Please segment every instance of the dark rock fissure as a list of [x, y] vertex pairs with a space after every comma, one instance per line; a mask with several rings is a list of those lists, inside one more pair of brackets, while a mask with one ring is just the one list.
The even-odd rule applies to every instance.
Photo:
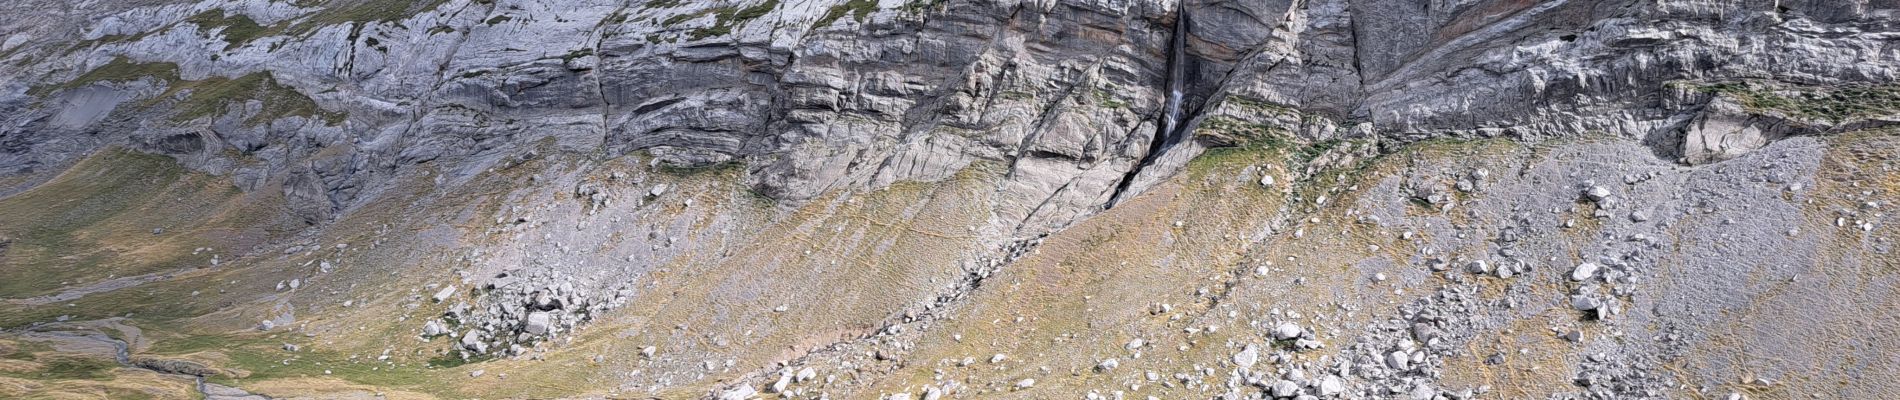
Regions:
[[1186, 66], [1188, 62], [1186, 51], [1187, 26], [1190, 22], [1186, 4], [1184, 2], [1178, 6], [1176, 19], [1174, 23], [1169, 52], [1168, 75], [1164, 88], [1167, 96], [1163, 110], [1162, 121], [1151, 142], [1148, 150], [1140, 162], [1126, 173], [1113, 192], [1106, 207], [1111, 208], [1120, 202], [1138, 175], [1173, 147], [1186, 138], [1189, 124], [1184, 105], [1185, 91], [1187, 87], [1186, 76]]

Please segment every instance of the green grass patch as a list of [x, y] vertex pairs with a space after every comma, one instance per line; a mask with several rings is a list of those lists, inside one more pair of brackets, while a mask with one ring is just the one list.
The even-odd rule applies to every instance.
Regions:
[[564, 63], [570, 63], [577, 59], [578, 59], [595, 55], [594, 48], [583, 48], [574, 50], [562, 56], [561, 58]]
[[[1094, 92], [1096, 103], [1102, 107], [1111, 108], [1127, 108], [1128, 104], [1116, 96], [1107, 88], [1097, 88]], [[1109, 88], [1115, 88], [1114, 84], [1109, 84]]]
[[429, 359], [427, 365], [433, 368], [440, 369], [454, 368], [464, 365], [486, 361], [495, 358], [491, 355], [472, 356], [467, 358], [462, 357], [460, 351], [453, 351], [448, 353], [436, 356]]
[[84, 354], [59, 354], [50, 347], [40, 343], [27, 342], [31, 345], [35, 345], [37, 351], [30, 353], [22, 351], [4, 358], [36, 362], [40, 368], [30, 371], [0, 372], [0, 376], [33, 380], [99, 380], [111, 377], [110, 372], [119, 367], [115, 360]]
[[1900, 112], [1900, 86], [1886, 85], [1851, 85], [1827, 87], [1809, 86], [1790, 86], [1748, 81], [1709, 84], [1673, 83], [1671, 85], [1685, 85], [1692, 89], [1727, 96], [1734, 99], [1745, 108], [1754, 112], [1775, 111], [1798, 117], [1840, 123], [1859, 118], [1888, 115]]
[[945, 3], [945, 0], [913, 0], [902, 6], [902, 9], [912, 14], [921, 14], [927, 11], [938, 9]]
[[269, 72], [258, 72], [236, 78], [213, 77], [204, 80], [183, 82], [168, 89], [166, 93], [147, 102], [148, 106], [155, 102], [175, 97], [179, 92], [187, 92], [186, 96], [174, 106], [175, 112], [172, 117], [173, 122], [183, 122], [216, 115], [229, 110], [231, 106], [254, 100], [262, 102], [261, 111], [244, 121], [246, 126], [255, 126], [282, 118], [295, 116], [321, 120], [332, 126], [340, 124], [347, 115], [343, 113], [327, 111], [318, 106], [314, 100], [291, 87], [280, 84]]
[[[728, 35], [735, 28], [767, 14], [776, 8], [780, 4], [779, 0], [766, 0], [765, 2], [745, 8], [723, 7], [713, 9], [706, 11], [714, 14], [715, 20], [712, 26], [696, 29], [690, 35], [693, 41], [707, 37]], [[668, 18], [668, 25], [679, 22], [684, 22]], [[698, 17], [690, 14], [685, 16]]]
[[306, 0], [297, 4], [306, 7], [319, 6], [323, 8], [313, 15], [288, 27], [285, 31], [293, 35], [304, 35], [324, 27], [346, 24], [386, 23], [398, 21], [419, 14], [432, 11], [447, 3], [447, 0]]
[[37, 374], [39, 378], [48, 379], [100, 379], [108, 376], [107, 372], [117, 367], [116, 361], [105, 360], [89, 357], [53, 357], [49, 360], [41, 361], [45, 368]]
[[268, 72], [259, 72], [236, 78], [214, 77], [198, 81], [186, 81], [180, 78], [178, 66], [173, 63], [138, 63], [124, 57], [119, 57], [72, 80], [59, 85], [37, 87], [29, 91], [31, 95], [43, 97], [59, 91], [69, 90], [104, 82], [128, 82], [148, 78], [159, 79], [168, 87], [163, 94], [140, 102], [139, 107], [153, 107], [186, 92], [186, 97], [174, 105], [173, 122], [182, 122], [217, 114], [226, 110], [230, 105], [252, 100], [263, 102], [263, 110], [245, 121], [247, 126], [255, 126], [281, 118], [295, 116], [322, 120], [333, 126], [341, 123], [347, 114], [323, 110], [312, 99], [291, 87], [279, 83]]
[[662, 21], [662, 26], [671, 27], [692, 19], [697, 18], [703, 15], [698, 13], [690, 13], [686, 14], [674, 15]]
[[623, 10], [612, 13], [608, 18], [602, 19], [602, 24], [607, 25], [617, 25], [626, 23], [631, 16]]
[[814, 22], [813, 29], [823, 28], [830, 26], [840, 19], [847, 15], [853, 16], [854, 20], [860, 23], [864, 22], [872, 12], [876, 11], [878, 2], [874, 0], [849, 0], [844, 3], [838, 4], [828, 9], [826, 13]]
[[1236, 95], [1223, 97], [1223, 103], [1230, 104], [1243, 108], [1256, 111], [1270, 113], [1276, 113], [1298, 112], [1287, 107], [1280, 105]]
[[1278, 148], [1289, 148], [1293, 146], [1290, 133], [1274, 126], [1253, 123], [1221, 115], [1214, 115], [1203, 119], [1195, 128], [1196, 135], [1213, 134], [1228, 137], [1244, 146], [1246, 143], [1259, 142], [1264, 146]]
[[72, 80], [59, 85], [35, 87], [28, 92], [31, 96], [42, 97], [60, 91], [68, 90], [104, 82], [128, 82], [146, 78], [156, 78], [169, 84], [181, 81], [178, 65], [174, 63], [151, 63], [135, 62], [128, 58], [122, 56], [116, 58], [104, 65], [93, 69]]
[[119, 219], [139, 219], [140, 215], [132, 214], [140, 205], [157, 200], [156, 195], [179, 180], [184, 169], [168, 157], [120, 151], [109, 152], [80, 162], [61, 178], [0, 201], [0, 232], [12, 238], [8, 256], [0, 266], [0, 272], [9, 278], [0, 280], [0, 297], [18, 298], [44, 294], [60, 287], [61, 280], [79, 280], [116, 273], [123, 275], [140, 272], [136, 269], [114, 268], [88, 268], [96, 265], [105, 266], [119, 255], [97, 244], [99, 234], [90, 230]]
[[35, 353], [42, 352], [49, 352], [55, 349], [51, 346], [42, 342], [22, 341], [16, 342], [0, 343], [0, 358], [27, 361], [36, 361]]
[[198, 26], [199, 34], [210, 35], [211, 31], [218, 30], [227, 45], [225, 51], [235, 49], [259, 38], [274, 35], [282, 32], [288, 25], [280, 24], [269, 27], [261, 26], [254, 19], [242, 14], [228, 14], [222, 9], [203, 12], [185, 20]]
[[429, 364], [399, 363], [393, 364], [376, 361], [374, 355], [360, 355], [355, 360], [344, 354], [317, 350], [292, 353], [282, 351], [278, 341], [262, 339], [234, 339], [219, 351], [230, 359], [230, 366], [248, 371], [250, 375], [243, 378], [220, 376], [207, 379], [231, 385], [241, 385], [247, 381], [260, 381], [290, 378], [336, 378], [358, 384], [381, 387], [417, 389], [424, 385], [439, 382], [431, 378], [436, 372]]

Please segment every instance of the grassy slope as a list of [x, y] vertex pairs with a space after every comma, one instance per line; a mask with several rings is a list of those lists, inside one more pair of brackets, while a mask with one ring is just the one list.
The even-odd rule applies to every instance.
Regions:
[[[235, 190], [202, 177], [186, 177], [182, 169], [166, 157], [107, 150], [78, 164], [63, 175], [32, 190], [0, 200], [0, 234], [13, 240], [0, 267], [10, 279], [0, 280], [0, 297], [23, 298], [54, 293], [66, 286], [99, 280], [111, 276], [126, 276], [208, 265], [209, 254], [191, 255], [193, 249], [210, 244], [210, 240], [193, 233], [194, 222], [218, 213], [217, 207], [237, 194]], [[165, 234], [153, 235], [154, 228], [168, 228]]]
[[[5, 313], [11, 318], [40, 319], [75, 310], [104, 316], [129, 310], [151, 318], [156, 354], [195, 359], [236, 371], [216, 380], [274, 394], [325, 393], [341, 390], [384, 391], [403, 397], [550, 396], [605, 393], [616, 384], [667, 379], [671, 386], [661, 397], [690, 397], [727, 384], [754, 367], [792, 359], [818, 346], [867, 334], [891, 315], [944, 288], [958, 275], [953, 263], [973, 245], [960, 227], [982, 223], [995, 174], [981, 167], [939, 184], [904, 184], [850, 200], [825, 199], [776, 218], [757, 213], [732, 171], [666, 178], [714, 212], [748, 214], [737, 229], [757, 229], [756, 240], [719, 245], [719, 252], [686, 256], [650, 278], [657, 288], [535, 360], [500, 360], [451, 368], [424, 366], [445, 343], [418, 343], [395, 315], [427, 316], [441, 311], [436, 304], [403, 311], [404, 297], [453, 263], [428, 256], [430, 245], [400, 243], [420, 232], [371, 233], [387, 221], [456, 225], [466, 234], [480, 231], [520, 182], [498, 179], [440, 195], [405, 194], [336, 224], [318, 243], [396, 240], [382, 249], [341, 256], [275, 257], [184, 282], [170, 281], [80, 299], [82, 307]], [[1124, 205], [1056, 235], [950, 310], [955, 319], [927, 331], [888, 373], [865, 375], [868, 387], [844, 397], [918, 391], [939, 373], [989, 394], [1029, 398], [1126, 389], [1141, 370], [1176, 371], [1186, 365], [1224, 359], [1240, 343], [1257, 342], [1261, 329], [1223, 318], [1229, 310], [1255, 315], [1270, 307], [1310, 314], [1334, 312], [1334, 305], [1308, 299], [1354, 298], [1358, 308], [1381, 307], [1404, 297], [1367, 284], [1367, 273], [1352, 267], [1368, 257], [1400, 258], [1417, 250], [1388, 232], [1364, 228], [1338, 207], [1320, 209], [1302, 241], [1281, 232], [1264, 241], [1248, 240], [1268, 228], [1286, 201], [1285, 192], [1264, 189], [1240, 171], [1262, 165], [1278, 168], [1305, 157], [1298, 149], [1257, 147], [1219, 150], [1196, 160], [1187, 173]], [[214, 230], [233, 221], [171, 211], [167, 193], [221, 193], [188, 184], [203, 178], [183, 173], [167, 161], [128, 153], [103, 153], [41, 188], [0, 201], [0, 213], [17, 213], [2, 226], [16, 240], [3, 265], [23, 271], [82, 262], [45, 256], [64, 239], [97, 249], [117, 243], [149, 242], [151, 221], [222, 220], [172, 229], [166, 236]], [[368, 305], [334, 313], [302, 312], [299, 317], [323, 334], [322, 342], [283, 332], [258, 333], [239, 329], [270, 313], [275, 302], [159, 301], [228, 281], [233, 291], [269, 292], [276, 280], [316, 257], [341, 261], [335, 279], [362, 283], [341, 294], [307, 291], [272, 298], [316, 308], [369, 294]], [[1423, 143], [1296, 187], [1303, 198], [1399, 173], [1415, 158], [1497, 164], [1540, 157], [1539, 149], [1498, 141]], [[1512, 397], [1543, 397], [1546, 389], [1568, 387], [1567, 369], [1482, 365], [1475, 356], [1448, 360], [1445, 380], [1460, 384], [1491, 384]], [[1820, 190], [1857, 191], [1846, 182], [1878, 182], [1883, 193], [1895, 193], [1898, 176], [1843, 179], [1878, 168], [1886, 135], [1856, 134], [1839, 137], [1828, 162], [1836, 183]], [[1493, 334], [1504, 346], [1533, 352], [1512, 362], [1575, 363], [1576, 354], [1529, 322]], [[1835, 261], [1868, 260], [1836, 284], [1856, 288], [1890, 270], [1894, 260], [1860, 246]], [[1294, 256], [1317, 269], [1294, 270], [1282, 263], [1267, 280], [1249, 275], [1253, 266]], [[1190, 397], [1205, 395], [1196, 389], [1148, 385], [1129, 396]], [[137, 254], [161, 254], [198, 245], [159, 240], [131, 250]], [[1002, 365], [953, 366], [955, 359], [1010, 354]], [[729, 359], [741, 367], [696, 374], [700, 361]], [[1088, 368], [1108, 357], [1121, 359], [1119, 373], [1095, 374]], [[650, 344], [667, 344], [657, 361], [627, 356]], [[1121, 346], [1136, 337], [1152, 343], [1137, 360]], [[16, 359], [0, 366], [35, 373], [47, 363]], [[1011, 391], [1004, 387], [1024, 377], [1042, 381], [1034, 390]], [[365, 361], [383, 348], [397, 349], [394, 364]], [[210, 196], [206, 208], [232, 207], [232, 197]], [[0, 378], [31, 385], [46, 380], [17, 373]], [[301, 343], [308, 351], [286, 355], [278, 347], [285, 342]], [[1560, 298], [1562, 287], [1533, 288], [1541, 297]], [[1357, 193], [1336, 192], [1333, 204], [1352, 204]], [[1150, 315], [1154, 303], [1173, 304], [1171, 315]], [[486, 370], [490, 379], [465, 378], [474, 369]], [[1350, 343], [1351, 336], [1326, 339], [1334, 347]], [[792, 306], [786, 314], [768, 311], [779, 303]], [[1216, 333], [1183, 332], [1218, 325]], [[1817, 210], [1854, 206], [1818, 203]], [[1304, 285], [1290, 284], [1291, 276], [1307, 277]], [[1337, 349], [1301, 353], [1316, 358]]]
[[[11, 328], [68, 315], [80, 320], [127, 316], [166, 339], [180, 335], [163, 332], [181, 328], [180, 319], [209, 313], [235, 300], [218, 293], [218, 279], [232, 271], [206, 268], [214, 251], [231, 261], [233, 250], [266, 240], [277, 225], [258, 208], [270, 205], [269, 200], [244, 196], [222, 178], [187, 172], [169, 158], [114, 149], [89, 156], [51, 180], [32, 189], [0, 199], [0, 234], [10, 240], [7, 251], [0, 255], [0, 269], [8, 279], [0, 280], [0, 297], [16, 299], [49, 294], [109, 278], [162, 272], [174, 274], [174, 278], [42, 305], [13, 302], [0, 303], [0, 326]], [[0, 370], [0, 398], [187, 398], [195, 394], [190, 379], [118, 367], [111, 359], [32, 349], [36, 342], [0, 338], [0, 353], [10, 353]], [[191, 254], [202, 246], [217, 250]], [[163, 227], [165, 233], [154, 235], [151, 229]]]
[[[925, 334], [899, 370], [865, 390], [845, 397], [867, 398], [886, 393], [920, 393], [924, 385], [937, 381], [960, 381], [978, 396], [1013, 398], [1073, 397], [1091, 390], [1104, 394], [1127, 388], [1144, 370], [1173, 371], [1187, 364], [1225, 358], [1227, 338], [1246, 328], [1193, 318], [1176, 318], [1227, 310], [1199, 291], [1218, 295], [1234, 280], [1236, 271], [1250, 270], [1262, 244], [1245, 238], [1264, 232], [1278, 216], [1287, 194], [1257, 185], [1258, 175], [1241, 173], [1249, 167], [1279, 168], [1298, 156], [1297, 149], [1274, 147], [1217, 149], [1192, 162], [1188, 172], [1128, 202], [1047, 239], [1034, 254], [1016, 262], [988, 281], [967, 303], [954, 309], [955, 321]], [[1202, 397], [1200, 391], [1146, 384], [1143, 390], [1126, 392], [1132, 399], [1150, 395], [1165, 398]], [[1092, 373], [1091, 368], [1106, 358], [1117, 358], [1121, 366], [1109, 374]], [[1139, 359], [1123, 346], [1137, 338], [1150, 342]], [[1216, 334], [1185, 334], [1185, 328], [1203, 328], [1211, 324], [1224, 325]], [[1039, 382], [1032, 390], [1012, 391], [1009, 387], [1025, 377]], [[1156, 304], [1171, 304], [1173, 313], [1151, 314]], [[954, 365], [966, 356], [980, 360], [968, 368]], [[987, 364], [990, 355], [1007, 354], [1007, 362]]]

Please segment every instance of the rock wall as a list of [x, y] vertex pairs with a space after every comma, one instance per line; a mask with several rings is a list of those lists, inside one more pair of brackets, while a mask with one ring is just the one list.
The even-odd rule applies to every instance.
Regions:
[[[450, 185], [486, 168], [546, 151], [618, 154], [645, 152], [664, 165], [689, 168], [741, 162], [755, 191], [793, 205], [831, 191], [876, 188], [902, 181], [939, 181], [981, 159], [1009, 165], [989, 235], [1026, 236], [1064, 227], [1103, 208], [1126, 179], [1135, 192], [1174, 172], [1203, 148], [1237, 144], [1250, 135], [1216, 130], [1149, 169], [1139, 170], [1161, 119], [1170, 35], [1179, 6], [1189, 10], [1186, 106], [1197, 125], [1212, 117], [1235, 119], [1306, 142], [1356, 137], [1408, 141], [1441, 136], [1544, 138], [1600, 133], [1646, 140], [1663, 159], [1709, 162], [1706, 108], [1713, 97], [1671, 87], [1672, 82], [1768, 81], [1795, 86], [1890, 83], [1895, 77], [1896, 50], [1885, 44], [1894, 22], [1893, 5], [1877, 2], [1768, 1], [1449, 1], [1326, 0], [1247, 2], [1118, 0], [1102, 1], [955, 1], [779, 0], [735, 2], [490, 0], [273, 2], [259, 1], [120, 1], [80, 6], [38, 0], [13, 3], [0, 27], [5, 86], [0, 88], [0, 168], [11, 175], [47, 171], [101, 145], [125, 145], [173, 155], [200, 169], [234, 175], [248, 190], [282, 190], [305, 220], [318, 223], [378, 198], [395, 172], [423, 164], [445, 172]], [[1729, 156], [1786, 134], [1776, 132], [1713, 149]]]

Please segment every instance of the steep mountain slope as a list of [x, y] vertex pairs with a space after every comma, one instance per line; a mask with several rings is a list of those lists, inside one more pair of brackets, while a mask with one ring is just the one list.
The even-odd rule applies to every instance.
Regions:
[[266, 397], [1043, 398], [1879, 398], [1900, 395], [1894, 346], [1895, 261], [1885, 208], [1893, 207], [1900, 98], [1895, 5], [1879, 1], [1082, 1], [254, 0], [65, 2], [28, 0], [0, 7], [0, 307], [0, 397]]

